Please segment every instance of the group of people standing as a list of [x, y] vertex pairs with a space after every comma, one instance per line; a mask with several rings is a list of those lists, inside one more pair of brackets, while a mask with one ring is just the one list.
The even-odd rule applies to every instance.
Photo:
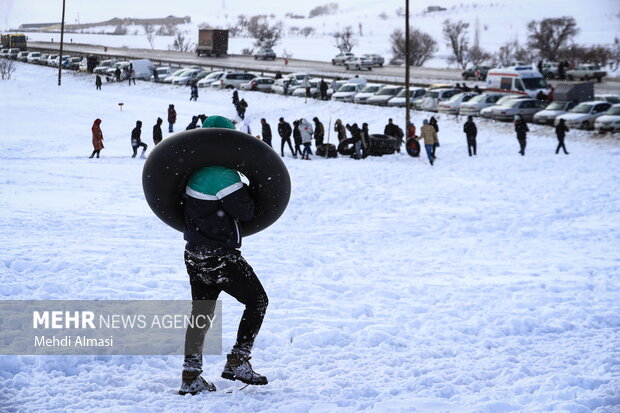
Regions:
[[[281, 146], [280, 148], [281, 156], [284, 157], [284, 149], [287, 144], [294, 159], [301, 154], [301, 159], [310, 160], [310, 155], [314, 155], [311, 148], [313, 137], [318, 148], [323, 144], [325, 129], [317, 116], [313, 118], [314, 125], [304, 118], [294, 120], [292, 125], [281, 117], [278, 123], [278, 133], [281, 138]], [[270, 126], [263, 117], [261, 120], [263, 141], [271, 146], [271, 138], [272, 138]], [[291, 142], [291, 135], [294, 140]]]

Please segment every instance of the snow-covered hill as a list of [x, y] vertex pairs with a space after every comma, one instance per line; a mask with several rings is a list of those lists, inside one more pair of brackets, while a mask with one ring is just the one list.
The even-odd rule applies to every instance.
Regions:
[[[67, 3], [67, 23], [81, 22], [100, 21], [115, 17], [151, 17], [171, 15], [192, 16], [192, 24], [181, 26], [188, 32], [189, 38], [196, 40], [199, 25], [205, 23], [211, 26], [224, 28], [236, 23], [239, 15], [251, 16], [261, 14], [269, 16], [273, 22], [284, 21], [286, 37], [274, 49], [280, 57], [285, 51], [292, 54], [294, 58], [328, 61], [338, 52], [331, 34], [351, 25], [356, 34], [357, 44], [354, 53], [379, 53], [389, 58], [392, 54], [389, 37], [395, 28], [404, 28], [404, 18], [397, 16], [397, 10], [405, 7], [402, 1], [355, 0], [336, 2], [338, 9], [334, 14], [307, 18], [312, 9], [330, 1], [292, 2], [269, 0], [257, 2], [233, 2], [225, 0], [206, 6], [204, 2], [193, 0], [149, 2], [147, 10], [142, 2], [122, 2], [118, 0], [102, 2], [77, 1]], [[581, 30], [574, 40], [580, 44], [612, 44], [615, 37], [620, 37], [620, 2], [613, 0], [596, 0], [589, 2], [551, 0], [547, 1], [531, 0], [508, 1], [480, 0], [465, 2], [459, 0], [426, 0], [411, 2], [411, 26], [429, 34], [437, 41], [439, 48], [436, 58], [428, 62], [428, 66], [443, 67], [447, 65], [445, 58], [449, 53], [442, 36], [442, 22], [446, 19], [470, 22], [469, 36], [473, 43], [476, 26], [479, 30], [481, 47], [494, 52], [507, 42], [517, 39], [523, 45], [526, 41], [526, 26], [529, 21], [550, 17], [574, 16]], [[10, 28], [26, 22], [59, 21], [61, 11], [40, 0], [23, 0], [18, 2], [10, 0], [4, 24]], [[95, 37], [87, 35], [71, 34], [75, 42], [93, 42], [111, 46], [150, 47], [145, 35]], [[245, 48], [252, 48], [253, 39], [236, 38], [231, 41], [230, 49], [232, 53], [240, 53]], [[312, 27], [316, 33], [309, 37], [289, 34], [292, 27]], [[172, 42], [172, 38], [160, 37], [155, 42], [156, 48], [166, 49]], [[424, 13], [428, 5], [442, 5], [447, 11]], [[35, 40], [47, 40], [57, 36], [46, 34], [29, 34]], [[143, 31], [141, 27], [130, 27], [130, 33]], [[306, 18], [290, 18], [294, 15]]]
[[[620, 349], [619, 258], [620, 226], [620, 148], [617, 141], [571, 130], [566, 141], [570, 155], [557, 155], [551, 129], [532, 125], [526, 156], [521, 158], [511, 125], [479, 121], [478, 157], [468, 158], [461, 121], [439, 115], [440, 139], [436, 165], [401, 154], [357, 161], [350, 158], [300, 160], [285, 156], [293, 184], [291, 203], [282, 218], [270, 228], [244, 240], [244, 254], [262, 280], [271, 302], [252, 357], [256, 370], [270, 377], [270, 385], [239, 390], [240, 386], [219, 378], [225, 356], [206, 356], [205, 376], [216, 381], [218, 393], [182, 397], [177, 395], [182, 357], [0, 356], [0, 411], [104, 411], [127, 412], [178, 411], [315, 413], [322, 412], [617, 412], [620, 404]], [[198, 102], [188, 102], [189, 90], [149, 83], [105, 85], [96, 92], [92, 76], [66, 72], [61, 87], [55, 86], [56, 70], [20, 63], [13, 81], [0, 81], [0, 240], [0, 299], [187, 299], [191, 296], [182, 256], [183, 236], [162, 224], [148, 208], [141, 191], [142, 160], [130, 158], [130, 132], [138, 118], [144, 122], [143, 139], [151, 146], [150, 127], [172, 102], [179, 113], [178, 131], [197, 113], [234, 115], [228, 91], [202, 91]], [[278, 118], [320, 117], [324, 122], [369, 122], [371, 132], [381, 131], [389, 116], [403, 124], [403, 110], [317, 101], [245, 92], [252, 129], [259, 131], [258, 120], [264, 116], [274, 129]], [[224, 295], [224, 348], [231, 346], [242, 307]], [[101, 159], [90, 159], [92, 121], [101, 117], [105, 147]], [[415, 112], [413, 120], [418, 127], [427, 114]]]

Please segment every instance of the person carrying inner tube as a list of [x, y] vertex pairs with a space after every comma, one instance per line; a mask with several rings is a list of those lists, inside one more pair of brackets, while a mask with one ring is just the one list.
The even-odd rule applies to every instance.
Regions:
[[[216, 300], [223, 290], [246, 306], [238, 330], [236, 342], [227, 358], [227, 362], [221, 375], [224, 379], [235, 380], [254, 385], [266, 385], [268, 381], [266, 377], [254, 372], [249, 361], [254, 341], [261, 327], [268, 303], [268, 298], [258, 278], [239, 250], [242, 237], [238, 222], [248, 222], [255, 216], [255, 204], [246, 185], [242, 183], [238, 171], [218, 166], [209, 166], [200, 169], [190, 176], [184, 195], [184, 209], [185, 221], [184, 238], [187, 242], [185, 250], [185, 262], [190, 281], [192, 296], [192, 315], [195, 320], [198, 315], [212, 319]], [[215, 385], [202, 378], [202, 351], [208, 323], [189, 325], [186, 334], [185, 353], [180, 394], [194, 394], [204, 391], [216, 391]], [[208, 116], [202, 127], [236, 129], [229, 119], [219, 116]], [[205, 307], [205, 300], [211, 303]]]

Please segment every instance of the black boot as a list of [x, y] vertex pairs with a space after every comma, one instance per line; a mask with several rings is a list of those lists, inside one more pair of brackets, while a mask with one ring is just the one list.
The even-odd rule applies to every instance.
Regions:
[[253, 371], [252, 367], [249, 361], [251, 357], [238, 354], [229, 354], [227, 357], [227, 362], [221, 375], [221, 377], [229, 380], [238, 380], [246, 384], [257, 385], [264, 385], [268, 384], [267, 378]]
[[214, 384], [206, 381], [199, 373], [191, 371], [183, 371], [182, 378], [182, 383], [180, 388], [178, 392], [180, 395], [184, 395], [188, 394], [195, 395], [200, 392], [205, 391], [213, 392], [217, 390]]

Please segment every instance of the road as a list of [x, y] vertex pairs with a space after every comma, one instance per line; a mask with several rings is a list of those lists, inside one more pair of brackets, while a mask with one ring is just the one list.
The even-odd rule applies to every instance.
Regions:
[[[405, 83], [405, 66], [386, 66], [368, 71], [347, 71], [341, 66], [335, 66], [330, 63], [295, 59], [289, 59], [288, 64], [284, 65], [284, 59], [279, 58], [274, 61], [256, 61], [253, 57], [236, 55], [230, 55], [226, 57], [197, 57], [194, 53], [147, 49], [113, 48], [108, 47], [106, 52], [104, 46], [83, 44], [65, 43], [63, 50], [63, 54], [94, 54], [104, 57], [130, 59], [148, 59], [156, 63], [180, 66], [197, 65], [213, 69], [221, 68], [239, 70], [249, 70], [254, 72], [273, 73], [279, 71], [283, 73], [304, 72], [317, 77], [334, 78], [350, 78], [355, 74], [359, 74], [371, 82], [386, 83]], [[438, 83], [449, 83], [462, 82], [461, 70], [451, 69], [416, 67], [411, 67], [410, 79], [413, 84], [423, 86]], [[596, 93], [607, 93], [620, 94], [620, 78], [612, 78], [596, 84]], [[29, 49], [42, 51], [47, 53], [59, 51], [59, 44], [50, 42], [29, 42]], [[477, 84], [483, 88], [485, 82], [468, 82], [470, 86]], [[560, 81], [550, 81], [555, 85]]]

